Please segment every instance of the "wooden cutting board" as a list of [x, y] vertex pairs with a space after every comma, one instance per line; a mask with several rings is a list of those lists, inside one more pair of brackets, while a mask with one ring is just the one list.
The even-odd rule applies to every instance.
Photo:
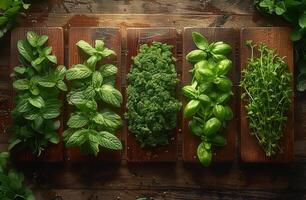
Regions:
[[[284, 127], [284, 135], [280, 142], [280, 146], [282, 147], [282, 151], [276, 155], [268, 158], [263, 150], [259, 145], [255, 136], [250, 135], [250, 132], [246, 115], [245, 102], [241, 100], [240, 108], [241, 122], [240, 127], [241, 131], [240, 135], [241, 139], [240, 149], [241, 153], [241, 158], [243, 162], [256, 163], [290, 163], [293, 159], [294, 130], [294, 98], [292, 95], [292, 103], [290, 108], [288, 112], [288, 120]], [[268, 27], [264, 28], [245, 28], [241, 30], [241, 70], [245, 68], [247, 64], [247, 60], [250, 56], [250, 52], [249, 48], [245, 46], [245, 40], [253, 40], [253, 42], [258, 44], [261, 42], [266, 43], [269, 48], [275, 48], [277, 52], [280, 56], [284, 56], [290, 72], [294, 75], [293, 54], [293, 44], [290, 40], [290, 36], [291, 30], [285, 27]], [[294, 92], [294, 81], [292, 81], [291, 86]]]
[[[136, 140], [134, 135], [129, 131], [127, 126], [127, 124], [125, 128], [126, 132], [126, 138], [127, 158], [128, 162], [173, 162], [177, 160], [177, 139], [179, 132], [179, 118], [177, 121], [177, 127], [173, 130], [173, 134], [169, 140], [169, 145], [160, 147], [152, 148], [141, 148], [139, 144]], [[173, 46], [172, 52], [174, 57], [176, 57], [177, 47], [177, 31], [173, 28], [131, 28], [127, 29], [127, 51], [128, 49], [126, 60], [126, 74], [129, 72], [132, 64], [132, 57], [137, 55], [139, 48], [142, 44], [149, 44], [156, 41], [168, 44]], [[126, 81], [126, 87], [129, 85]], [[176, 71], [179, 71], [178, 66]], [[126, 103], [127, 98], [126, 96], [125, 101]]]
[[[12, 73], [14, 67], [20, 64], [18, 59], [19, 55], [17, 45], [18, 40], [22, 40], [26, 39], [26, 35], [28, 31], [33, 31], [40, 35], [48, 35], [49, 39], [46, 45], [52, 47], [52, 54], [57, 57], [58, 65], [64, 65], [64, 38], [63, 29], [59, 27], [28, 27], [26, 28], [17, 28], [12, 31], [11, 36], [11, 47], [10, 70]], [[55, 162], [63, 160], [63, 143], [61, 142], [56, 145], [49, 143], [49, 145], [40, 157], [33, 156], [32, 152], [28, 151], [17, 152], [13, 152], [13, 157], [18, 161], [38, 161]], [[64, 108], [62, 114], [58, 118], [60, 121], [61, 125], [57, 132], [60, 135], [62, 135], [63, 129], [63, 118]], [[14, 99], [15, 93], [12, 87], [12, 96]], [[11, 102], [11, 109], [14, 107], [13, 102]], [[64, 101], [63, 95], [61, 95], [61, 99]]]
[[[185, 59], [187, 54], [191, 51], [197, 49], [192, 39], [192, 32], [196, 31], [200, 33], [207, 38], [210, 43], [213, 42], [222, 41], [228, 44], [232, 47], [232, 50], [228, 57], [233, 63], [232, 68], [228, 76], [232, 80], [233, 84], [233, 90], [232, 88], [234, 94], [231, 98], [229, 105], [233, 112], [234, 116], [232, 120], [226, 123], [226, 127], [222, 133], [226, 137], [227, 141], [227, 145], [224, 147], [213, 147], [213, 162], [230, 162], [234, 160], [236, 156], [236, 143], [238, 132], [238, 125], [239, 117], [238, 108], [239, 96], [237, 96], [238, 84], [239, 77], [237, 75], [239, 74], [238, 70], [239, 40], [239, 36], [238, 32], [231, 28], [185, 28], [183, 34], [183, 57], [182, 82], [182, 86], [190, 84], [192, 79], [192, 74], [189, 72], [194, 66]], [[197, 156], [197, 148], [201, 141], [199, 137], [193, 135], [190, 131], [188, 127], [189, 119], [183, 117], [182, 122], [183, 146], [183, 161], [188, 162], [199, 162]], [[184, 108], [188, 102], [187, 98], [183, 97], [183, 104]]]
[[[121, 63], [121, 32], [119, 28], [107, 28], [89, 27], [84, 28], [71, 28], [69, 32], [69, 38], [68, 47], [69, 45], [68, 61], [69, 69], [73, 64], [83, 63], [87, 57], [84, 57], [84, 53], [75, 45], [79, 40], [83, 40], [94, 46], [96, 40], [103, 40], [107, 48], [111, 49], [115, 52], [117, 56], [112, 58], [105, 59], [100, 63], [110, 63], [115, 65], [118, 69], [116, 80], [116, 87], [120, 92], [122, 91], [121, 82], [122, 78], [121, 76], [122, 72]], [[113, 162], [120, 162], [122, 153], [121, 151], [116, 151], [100, 148], [100, 151], [97, 157], [89, 155], [85, 155], [81, 154], [79, 148], [71, 148], [66, 150], [66, 160], [74, 162], [102, 161]], [[71, 113], [73, 110], [72, 106], [68, 106], [68, 112], [67, 116], [65, 124], [69, 118]], [[119, 128], [116, 133], [116, 137], [122, 138], [122, 129], [124, 128]], [[115, 110], [122, 118], [122, 108]]]

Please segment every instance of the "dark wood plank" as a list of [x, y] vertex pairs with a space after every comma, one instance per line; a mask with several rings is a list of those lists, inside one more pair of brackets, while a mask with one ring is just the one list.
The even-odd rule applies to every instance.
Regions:
[[[49, 39], [46, 46], [51, 46], [53, 49], [51, 53], [57, 57], [58, 65], [64, 64], [64, 40], [63, 29], [59, 27], [47, 27], [49, 28], [41, 27], [37, 27], [33, 28], [29, 27], [27, 28], [18, 28], [13, 31], [11, 35], [11, 49], [10, 70], [11, 74], [15, 66], [19, 65], [17, 44], [18, 40], [25, 39], [28, 31], [34, 31], [41, 35], [48, 35]], [[63, 160], [63, 145], [60, 141], [60, 143], [56, 145], [49, 143], [49, 145], [40, 157], [33, 156], [32, 152], [28, 151], [20, 152], [15, 152], [14, 156], [16, 160], [21, 161], [40, 161], [55, 162]], [[60, 136], [63, 131], [63, 113], [58, 118], [60, 121], [61, 125], [57, 132]], [[12, 100], [10, 103], [12, 110], [13, 108], [13, 100], [15, 93], [11, 85], [11, 90]], [[63, 100], [63, 93], [59, 98]]]
[[[100, 39], [104, 41], [106, 47], [114, 50], [117, 56], [110, 58], [105, 59], [102, 63], [111, 63], [117, 66], [118, 70], [116, 78], [116, 88], [121, 92], [121, 69], [122, 71], [121, 62], [121, 31], [117, 28], [92, 28], [89, 27], [85, 28], [71, 28], [69, 32], [69, 53], [68, 64], [70, 68], [73, 64], [83, 63], [85, 59], [84, 55], [81, 51], [76, 45], [79, 40], [83, 40], [94, 46], [96, 40]], [[66, 156], [68, 161], [78, 162], [97, 161], [97, 160], [102, 161], [119, 162], [121, 159], [121, 151], [114, 151], [106, 149], [101, 148], [98, 157], [82, 155], [78, 148], [72, 148], [66, 150]], [[115, 133], [120, 139], [122, 136], [122, 127]], [[68, 120], [73, 108], [70, 106], [66, 121]], [[122, 117], [122, 109], [118, 109], [117, 111]]]
[[[213, 147], [213, 161], [218, 162], [226, 162], [233, 161], [236, 156], [236, 143], [238, 132], [238, 126], [239, 116], [237, 108], [237, 102], [239, 102], [239, 97], [237, 97], [238, 81], [239, 77], [237, 76], [238, 72], [238, 67], [237, 62], [239, 53], [238, 50], [239, 46], [238, 42], [238, 32], [231, 28], [185, 28], [183, 35], [183, 58], [182, 85], [190, 84], [193, 75], [189, 72], [194, 66], [185, 59], [186, 55], [191, 51], [197, 49], [192, 39], [192, 32], [196, 31], [202, 34], [207, 38], [209, 42], [223, 41], [228, 44], [232, 46], [232, 51], [228, 58], [234, 63], [228, 77], [233, 81], [233, 92], [234, 94], [230, 100], [229, 104], [232, 109], [234, 116], [231, 121], [227, 122], [225, 130], [222, 131], [227, 140], [227, 145], [224, 147]], [[187, 162], [198, 162], [197, 153], [197, 148], [201, 140], [197, 137], [193, 135], [189, 132], [188, 124], [190, 119], [184, 118], [182, 121], [183, 147], [183, 160]], [[188, 100], [185, 98], [183, 98], [183, 107], [187, 104]]]
[[[177, 45], [176, 46], [177, 38], [177, 31], [173, 28], [132, 28], [127, 30], [127, 48], [126, 69], [126, 73], [129, 73], [132, 63], [132, 57], [137, 55], [140, 45], [145, 43], [149, 44], [155, 41], [166, 43], [173, 46], [172, 52], [174, 57], [176, 57]], [[175, 161], [177, 160], [177, 138], [179, 130], [179, 124], [178, 122], [175, 130], [173, 130], [173, 134], [169, 140], [169, 145], [163, 147], [149, 148], [141, 148], [135, 138], [133, 134], [129, 131], [126, 125], [126, 136], [127, 160], [130, 162], [139, 162], [156, 161], [160, 162]], [[180, 71], [178, 65], [177, 67], [177, 71]], [[128, 84], [126, 82], [126, 87]]]
[[[277, 155], [270, 157], [266, 157], [265, 153], [262, 148], [258, 144], [257, 139], [253, 136], [250, 135], [246, 113], [245, 106], [246, 105], [244, 101], [241, 101], [240, 105], [241, 115], [241, 135], [240, 133], [241, 141], [240, 147], [241, 153], [241, 157], [242, 161], [247, 162], [258, 162], [265, 163], [269, 162], [286, 163], [291, 162], [293, 159], [294, 128], [294, 97], [293, 95], [291, 105], [287, 115], [288, 116], [288, 120], [284, 127], [284, 135], [280, 142], [280, 146], [283, 150], [283, 152], [279, 152]], [[245, 46], [245, 40], [252, 40], [257, 44], [261, 42], [265, 43], [271, 48], [275, 48], [280, 56], [284, 56], [290, 72], [294, 75], [293, 56], [293, 45], [289, 38], [291, 30], [289, 28], [272, 27], [268, 28], [245, 28], [241, 30], [241, 70], [246, 67], [250, 52], [249, 48]], [[294, 81], [292, 81], [291, 86], [294, 92]]]

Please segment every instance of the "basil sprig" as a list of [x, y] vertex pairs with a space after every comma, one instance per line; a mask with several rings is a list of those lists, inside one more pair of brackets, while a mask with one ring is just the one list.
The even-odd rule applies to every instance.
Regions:
[[112, 108], [120, 108], [122, 101], [122, 95], [115, 87], [115, 80], [117, 71], [117, 67], [111, 64], [101, 64], [98, 62], [110, 56], [114, 56], [115, 52], [105, 47], [103, 40], [95, 40], [95, 48], [81, 39], [76, 45], [86, 53], [90, 57], [82, 64], [78, 64], [74, 65], [67, 71], [66, 76], [67, 80], [71, 80], [71, 90], [68, 95], [67, 98], [68, 103], [74, 107], [74, 111], [71, 115], [67, 123], [68, 128], [64, 133], [64, 140], [66, 144], [66, 147], [79, 147], [82, 153], [97, 155], [99, 151], [100, 146], [106, 148], [116, 150], [122, 149], [121, 141], [115, 136], [115, 132], [121, 125], [121, 117], [112, 110]]
[[199, 161], [205, 166], [210, 165], [212, 158], [212, 145], [219, 146], [226, 146], [226, 140], [222, 134], [222, 128], [226, 125], [226, 121], [231, 120], [233, 116], [231, 108], [227, 105], [230, 98], [233, 95], [232, 90], [232, 82], [227, 76], [232, 64], [232, 62], [225, 56], [231, 52], [231, 48], [227, 43], [221, 42], [209, 43], [207, 39], [204, 36], [197, 32], [193, 32], [192, 35], [193, 40], [198, 49], [192, 51], [187, 54], [186, 59], [195, 66], [191, 70], [193, 77], [191, 84], [183, 87], [182, 90], [183, 95], [189, 99], [189, 100], [184, 109], [184, 118], [190, 118], [189, 127], [191, 133], [201, 138], [202, 141], [198, 147], [197, 154]]
[[64, 81], [66, 70], [64, 66], [60, 65], [56, 67], [57, 61], [56, 57], [51, 54], [52, 48], [45, 45], [49, 37], [45, 35], [39, 35], [31, 31], [27, 33], [27, 40], [18, 40], [18, 48], [20, 65], [16, 66], [12, 74], [13, 80], [13, 86], [16, 92], [15, 100], [15, 107], [12, 112], [13, 121], [12, 130], [12, 137], [9, 145], [9, 149], [18, 148], [29, 148], [35, 154], [39, 156], [49, 142], [56, 144], [59, 142], [60, 138], [56, 132], [60, 125], [60, 122], [54, 120], [60, 115], [62, 103], [59, 99], [59, 91], [66, 91], [67, 87]]

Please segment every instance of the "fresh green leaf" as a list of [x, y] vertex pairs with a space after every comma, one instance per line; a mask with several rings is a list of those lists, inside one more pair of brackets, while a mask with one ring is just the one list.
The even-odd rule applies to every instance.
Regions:
[[21, 40], [19, 40], [17, 44], [18, 50], [18, 51], [27, 61], [32, 62], [35, 58], [32, 52], [32, 49], [30, 45], [27, 41]]
[[24, 79], [20, 79], [13, 82], [13, 87], [18, 90], [25, 90], [29, 89], [30, 82], [28, 81], [30, 80]]
[[192, 38], [195, 44], [198, 48], [202, 50], [206, 50], [208, 47], [208, 40], [201, 34], [197, 32], [192, 32]]
[[28, 32], [27, 33], [27, 40], [30, 44], [32, 47], [36, 47], [37, 45], [37, 41], [39, 37], [35, 32], [31, 31], [30, 31]]
[[88, 122], [88, 119], [80, 113], [75, 113], [77, 114], [73, 114], [69, 119], [67, 123], [67, 125], [71, 128], [81, 128], [85, 126]]
[[100, 74], [104, 77], [108, 77], [111, 76], [116, 75], [117, 71], [118, 71], [117, 67], [111, 64], [105, 64], [101, 66], [99, 70], [102, 73]]
[[92, 73], [92, 72], [87, 66], [80, 64], [76, 64], [78, 65], [74, 65], [71, 69], [68, 69], [66, 73], [66, 77], [68, 80], [81, 79], [89, 77]]
[[105, 131], [100, 131], [98, 135], [99, 140], [99, 144], [103, 147], [110, 149], [116, 150], [120, 150], [122, 149], [122, 145], [120, 140], [114, 135], [110, 133]]
[[81, 40], [75, 44], [87, 54], [92, 56], [92, 54], [93, 56], [95, 52], [96, 54], [96, 49], [91, 46], [91, 45], [86, 42], [82, 40]]
[[122, 102], [122, 96], [120, 92], [112, 86], [110, 85], [102, 85], [102, 86], [98, 92], [98, 93], [100, 97], [104, 102], [116, 107], [120, 107], [120, 106]]
[[45, 104], [45, 103], [44, 99], [40, 96], [35, 96], [37, 97], [32, 97], [28, 99], [30, 104], [38, 108], [42, 108]]

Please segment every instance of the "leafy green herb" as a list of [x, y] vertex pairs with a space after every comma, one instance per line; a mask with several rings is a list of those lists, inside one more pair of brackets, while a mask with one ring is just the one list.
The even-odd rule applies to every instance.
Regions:
[[292, 75], [288, 72], [288, 67], [283, 58], [278, 56], [273, 49], [269, 49], [265, 44], [260, 44], [258, 48], [260, 55], [259, 57], [254, 57], [254, 51], [256, 46], [250, 40], [246, 44], [251, 48], [252, 54], [246, 67], [242, 72], [242, 79], [240, 85], [245, 91], [242, 95], [242, 97], [248, 104], [245, 106], [249, 122], [249, 126], [251, 130], [251, 134], [255, 136], [265, 152], [267, 156], [271, 156], [277, 153], [280, 149], [278, 142], [283, 135], [283, 128], [284, 124], [287, 120], [286, 114], [290, 106], [292, 91], [290, 87], [290, 83], [292, 79]]
[[302, 92], [306, 90], [306, 31], [306, 1], [302, 0], [255, 0], [254, 2], [257, 9], [264, 13], [271, 14], [275, 14], [281, 16], [291, 24], [294, 30], [291, 35], [291, 40], [295, 42], [295, 65], [297, 67], [299, 74], [297, 79], [297, 83], [296, 87], [298, 91]]
[[105, 64], [99, 65], [99, 61], [107, 57], [115, 54], [115, 52], [105, 47], [103, 41], [97, 39], [95, 43], [95, 48], [86, 42], [82, 40], [75, 44], [86, 53], [90, 57], [82, 64], [78, 64], [74, 65], [67, 71], [66, 76], [67, 80], [72, 80], [72, 85], [71, 90], [67, 97], [68, 103], [74, 106], [75, 110], [71, 115], [67, 123], [68, 128], [64, 134], [64, 139], [67, 147], [71, 147], [78, 146], [83, 154], [92, 154], [97, 155], [101, 146], [109, 149], [118, 150], [122, 149], [121, 141], [115, 136], [115, 132], [121, 125], [121, 117], [111, 110], [111, 108], [120, 108], [122, 101], [122, 95], [115, 87], [115, 79], [117, 71], [117, 67], [111, 64]]
[[17, 16], [22, 9], [28, 9], [30, 5], [31, 4], [26, 4], [21, 0], [1, 0], [0, 3], [0, 38], [4, 36], [4, 35], [8, 30], [12, 28]]
[[173, 129], [176, 125], [177, 113], [181, 105], [175, 98], [175, 90], [178, 79], [174, 63], [175, 59], [172, 55], [171, 46], [157, 42], [153, 42], [150, 46], [146, 44], [141, 45], [138, 55], [133, 58], [134, 62], [127, 78], [129, 85], [127, 89], [127, 111], [125, 116], [128, 121], [128, 128], [136, 137], [142, 147], [154, 147], [160, 145], [166, 145]]
[[59, 99], [59, 94], [61, 90], [66, 92], [66, 86], [63, 80], [65, 76], [66, 70], [65, 66], [60, 65], [56, 67], [56, 57], [51, 55], [52, 47], [48, 47], [45, 45], [49, 37], [45, 35], [40, 36], [33, 32], [27, 32], [27, 40], [19, 40], [17, 45], [20, 56], [19, 57], [20, 65], [15, 67], [12, 76], [14, 81], [13, 86], [16, 92], [15, 103], [15, 107], [12, 113], [13, 118], [12, 135], [10, 142], [9, 149], [16, 148], [22, 149], [25, 148], [30, 148], [35, 155], [39, 156], [49, 142], [56, 144], [60, 141], [59, 137], [56, 131], [60, 125], [59, 121], [54, 121], [61, 114], [61, 102]]
[[221, 42], [209, 43], [207, 39], [204, 36], [197, 32], [193, 32], [192, 37], [195, 44], [199, 49], [193, 50], [186, 55], [186, 59], [194, 65], [193, 69], [191, 70], [193, 77], [190, 85], [185, 85], [182, 89], [182, 94], [190, 100], [186, 105], [184, 109], [184, 118], [192, 118], [189, 123], [189, 128], [192, 134], [200, 137], [202, 141], [198, 147], [197, 154], [199, 161], [205, 166], [209, 166], [212, 159], [212, 145], [221, 146], [226, 146], [226, 139], [221, 135], [222, 129], [226, 124], [226, 121], [231, 120], [233, 116], [231, 108], [227, 106], [227, 102], [233, 94], [231, 90], [232, 88], [232, 82], [226, 76], [231, 67], [232, 63], [226, 56], [231, 51], [231, 47], [227, 43]]
[[31, 190], [25, 186], [24, 185], [24, 178], [23, 174], [12, 169], [8, 170], [8, 164], [9, 154], [6, 152], [1, 152], [0, 155], [0, 199], [3, 200], [35, 200], [35, 198]]

